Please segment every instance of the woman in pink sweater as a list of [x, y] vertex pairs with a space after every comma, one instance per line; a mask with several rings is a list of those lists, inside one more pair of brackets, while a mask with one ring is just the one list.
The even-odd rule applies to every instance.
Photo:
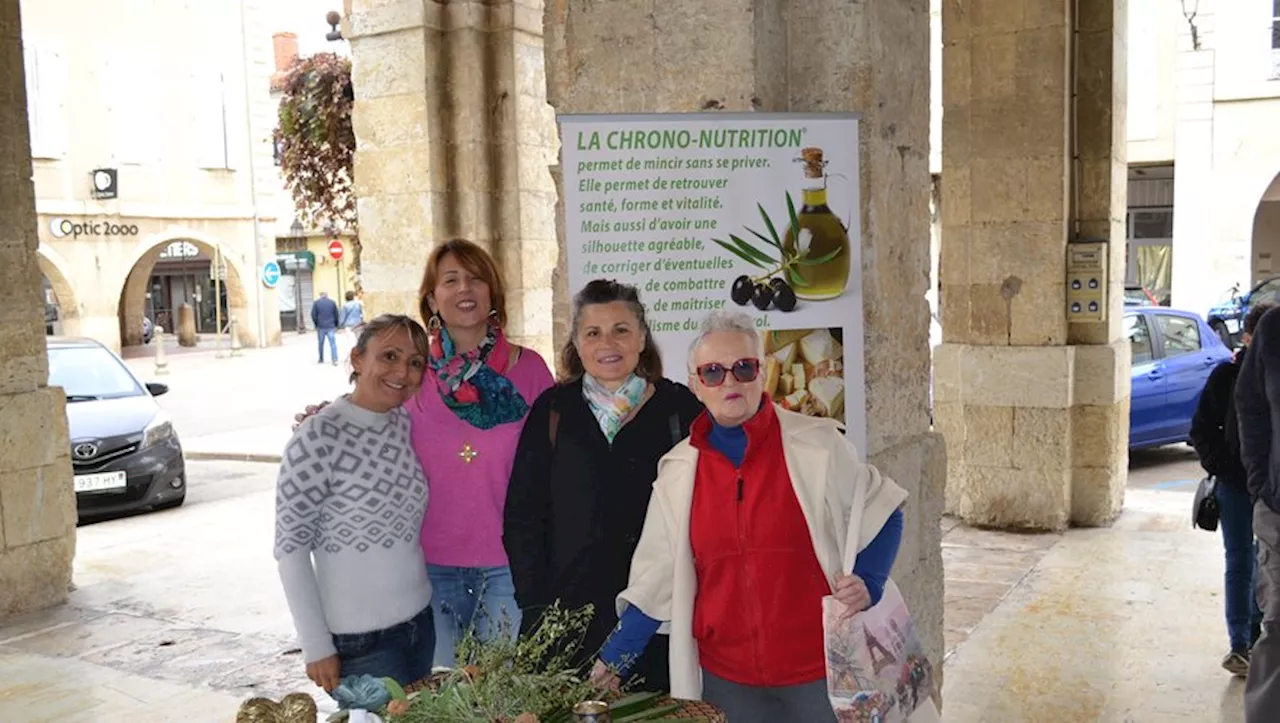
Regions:
[[507, 319], [502, 279], [491, 256], [479, 246], [463, 239], [438, 244], [428, 259], [420, 292], [420, 309], [431, 336], [429, 367], [420, 392], [406, 404], [411, 416], [412, 444], [426, 474], [430, 495], [421, 537], [430, 579], [436, 629], [436, 665], [454, 666], [456, 644], [472, 625], [481, 641], [501, 633], [516, 636], [521, 621], [502, 537], [503, 510], [517, 445], [530, 405], [554, 381], [545, 361], [534, 350], [509, 344], [503, 330]]

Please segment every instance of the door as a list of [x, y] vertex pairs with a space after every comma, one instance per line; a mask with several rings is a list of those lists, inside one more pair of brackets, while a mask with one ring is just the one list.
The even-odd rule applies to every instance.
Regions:
[[1219, 356], [1203, 347], [1199, 318], [1168, 313], [1154, 314], [1162, 342], [1166, 383], [1167, 408], [1166, 417], [1166, 437], [1174, 441], [1185, 439], [1201, 392], [1211, 370], [1220, 361]]
[[1131, 397], [1130, 446], [1135, 447], [1155, 442], [1160, 435], [1166, 396], [1165, 378], [1162, 365], [1156, 354], [1157, 348], [1154, 342], [1146, 315], [1141, 313], [1128, 313], [1124, 318], [1126, 335], [1131, 344]]

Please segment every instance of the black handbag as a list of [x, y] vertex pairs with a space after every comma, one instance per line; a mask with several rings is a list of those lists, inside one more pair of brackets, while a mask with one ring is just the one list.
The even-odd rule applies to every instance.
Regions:
[[1198, 528], [1208, 531], [1216, 531], [1219, 523], [1219, 508], [1215, 493], [1217, 482], [1215, 476], [1209, 475], [1201, 479], [1195, 494], [1193, 504], [1193, 528]]

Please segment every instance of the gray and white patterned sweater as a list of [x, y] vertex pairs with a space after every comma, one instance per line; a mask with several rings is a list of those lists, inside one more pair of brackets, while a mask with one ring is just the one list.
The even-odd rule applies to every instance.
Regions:
[[410, 620], [430, 603], [431, 593], [420, 542], [420, 532], [428, 496], [426, 478], [410, 443], [409, 416], [402, 408], [380, 414], [356, 406], [342, 396], [303, 423], [286, 447], [277, 484], [275, 554], [284, 591], [307, 663], [336, 654], [331, 634], [372, 632]]

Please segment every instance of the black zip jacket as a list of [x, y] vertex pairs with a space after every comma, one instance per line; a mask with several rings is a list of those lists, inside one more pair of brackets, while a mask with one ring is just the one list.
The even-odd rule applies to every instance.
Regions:
[[1263, 500], [1272, 511], [1280, 514], [1280, 496], [1277, 482], [1280, 478], [1276, 465], [1280, 458], [1280, 310], [1272, 309], [1261, 317], [1241, 365], [1234, 396], [1238, 417], [1241, 454], [1247, 474], [1248, 487], [1252, 500]]
[[1235, 387], [1240, 363], [1233, 361], [1218, 365], [1211, 373], [1203, 390], [1191, 424], [1190, 440], [1206, 472], [1218, 478], [1221, 482], [1243, 487], [1246, 483], [1247, 474], [1240, 455], [1239, 429], [1234, 400]]
[[[595, 614], [583, 641], [577, 665], [590, 665], [617, 623], [615, 597], [627, 586], [632, 556], [641, 534], [659, 460], [689, 432], [689, 426], [704, 408], [687, 387], [661, 379], [647, 402], [609, 444], [584, 399], [581, 380], [547, 389], [532, 406], [518, 444], [504, 510], [504, 541], [525, 632], [535, 625], [542, 609], [559, 600], [562, 608], [577, 609], [591, 603]], [[668, 684], [666, 636], [655, 636], [632, 673], [645, 679], [644, 689], [665, 690]], [[553, 434], [550, 423], [553, 408], [558, 418]]]

